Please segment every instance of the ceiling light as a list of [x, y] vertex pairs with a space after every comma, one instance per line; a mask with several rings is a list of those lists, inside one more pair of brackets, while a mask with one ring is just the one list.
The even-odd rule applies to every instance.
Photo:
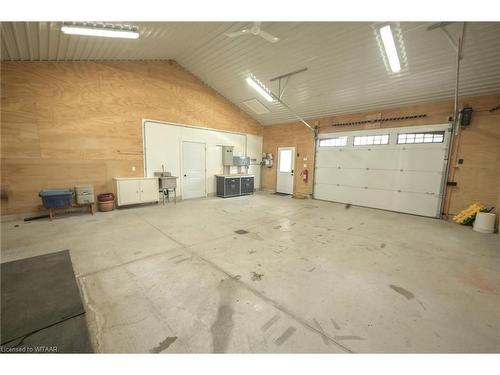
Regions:
[[270, 110], [266, 107], [259, 101], [257, 99], [253, 98], [242, 102], [255, 113], [260, 115], [270, 113]]
[[380, 34], [385, 51], [392, 72], [398, 72], [401, 70], [401, 66], [396, 47], [393, 34], [390, 25], [385, 25], [379, 29]]
[[135, 39], [139, 38], [139, 33], [137, 30], [114, 27], [83, 26], [74, 25], [65, 25], [61, 27], [61, 31], [66, 34], [103, 37], [120, 38]]
[[254, 76], [251, 75], [246, 78], [246, 82], [262, 96], [269, 102], [273, 102], [275, 100], [274, 99], [270, 90], [265, 87], [261, 82], [254, 77]]

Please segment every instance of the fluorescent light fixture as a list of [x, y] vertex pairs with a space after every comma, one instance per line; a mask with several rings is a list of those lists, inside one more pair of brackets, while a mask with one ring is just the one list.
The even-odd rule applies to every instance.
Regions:
[[254, 98], [242, 102], [255, 113], [260, 115], [270, 113], [270, 110], [266, 107], [261, 102]]
[[98, 27], [86, 26], [70, 26], [66, 25], [61, 27], [61, 31], [66, 34], [74, 35], [93, 36], [101, 37], [120, 38], [135, 39], [139, 38], [139, 32], [134, 30], [121, 29], [115, 28]]
[[399, 72], [401, 69], [401, 67], [395, 43], [393, 34], [390, 25], [386, 25], [379, 29], [380, 34], [387, 58], [392, 72]]
[[255, 77], [251, 75], [246, 78], [246, 82], [255, 90], [269, 102], [273, 102], [274, 100], [269, 89], [268, 89], [258, 80]]

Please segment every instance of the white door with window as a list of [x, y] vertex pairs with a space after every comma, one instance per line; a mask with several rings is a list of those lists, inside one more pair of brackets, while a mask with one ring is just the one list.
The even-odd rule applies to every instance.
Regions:
[[280, 193], [289, 194], [293, 194], [294, 171], [295, 149], [294, 147], [278, 147], [278, 157], [277, 180], [277, 184], [276, 191]]
[[182, 145], [182, 199], [188, 199], [206, 197], [206, 144], [204, 143], [192, 142], [184, 141]]
[[325, 134], [320, 134], [317, 142], [316, 165], [314, 187], [314, 198], [337, 202], [439, 218], [442, 199], [443, 184], [447, 181], [445, 176], [450, 135], [450, 124], [440, 124], [399, 128], [377, 129]]

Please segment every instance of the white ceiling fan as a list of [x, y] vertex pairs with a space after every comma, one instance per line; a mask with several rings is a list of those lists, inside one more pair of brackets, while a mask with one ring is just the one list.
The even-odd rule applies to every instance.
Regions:
[[244, 35], [249, 35], [249, 34], [262, 37], [263, 38], [267, 41], [271, 43], [275, 43], [279, 41], [279, 38], [265, 31], [264, 31], [260, 28], [261, 22], [253, 22], [255, 23], [251, 26], [253, 27], [243, 29], [239, 31], [230, 33], [226, 33], [225, 35], [231, 38], [232, 38]]

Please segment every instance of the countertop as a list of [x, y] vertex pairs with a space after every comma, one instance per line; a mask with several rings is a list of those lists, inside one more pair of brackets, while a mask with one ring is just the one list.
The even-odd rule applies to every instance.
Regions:
[[165, 176], [161, 177], [160, 176], [156, 177], [114, 177], [113, 179], [118, 181], [123, 180], [132, 180], [149, 179], [176, 179], [179, 177], [175, 176]]
[[221, 177], [256, 177], [252, 174], [217, 174], [214, 176]]
[[158, 179], [158, 177], [114, 177], [113, 179], [118, 181], [123, 180], [135, 180], [152, 179]]

